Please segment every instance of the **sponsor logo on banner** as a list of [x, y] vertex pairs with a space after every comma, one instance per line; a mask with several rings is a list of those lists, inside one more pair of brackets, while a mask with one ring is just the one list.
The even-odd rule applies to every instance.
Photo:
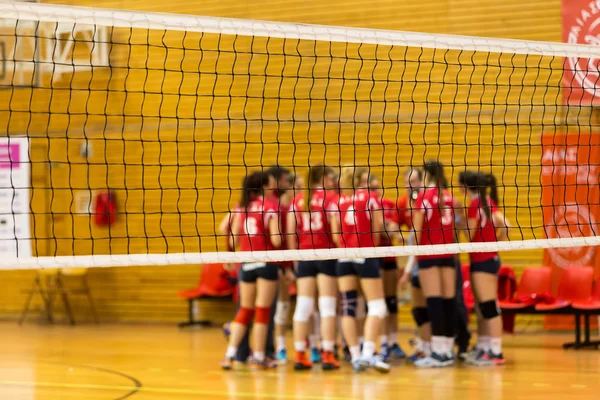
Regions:
[[[565, 60], [563, 79], [564, 95], [566, 104], [576, 104], [581, 105], [600, 104], [600, 59], [591, 59], [571, 57]], [[563, 41], [573, 44], [584, 44], [600, 46], [600, 0], [562, 0], [563, 34]]]

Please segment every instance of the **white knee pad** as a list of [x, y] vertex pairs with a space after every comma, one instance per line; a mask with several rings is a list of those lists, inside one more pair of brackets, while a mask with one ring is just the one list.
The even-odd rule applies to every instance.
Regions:
[[386, 317], [388, 313], [387, 307], [385, 301], [382, 299], [376, 299], [378, 300], [373, 300], [368, 302], [368, 316], [370, 316], [377, 317], [382, 319]]
[[357, 299], [356, 314], [356, 318], [359, 319], [364, 319], [366, 316], [366, 304], [364, 296], [359, 296]]
[[290, 310], [291, 307], [290, 302], [277, 302], [276, 305], [276, 311], [274, 316], [274, 320], [275, 324], [280, 325], [284, 325], [288, 323], [289, 314]]
[[297, 296], [296, 302], [296, 306], [294, 314], [293, 320], [299, 322], [308, 322], [314, 311], [315, 306], [313, 297], [305, 296]]
[[318, 300], [319, 310], [320, 316], [323, 318], [336, 317], [336, 312], [337, 303], [335, 297], [327, 296], [320, 296]]

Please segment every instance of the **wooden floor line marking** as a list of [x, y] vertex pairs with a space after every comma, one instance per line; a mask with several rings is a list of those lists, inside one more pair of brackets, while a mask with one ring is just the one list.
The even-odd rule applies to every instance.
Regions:
[[[106, 390], [131, 390], [130, 386], [92, 384], [75, 384], [67, 383], [45, 382], [9, 381], [0, 381], [0, 386], [14, 386], [39, 387], [73, 389]], [[256, 393], [248, 392], [236, 392], [230, 393], [225, 391], [190, 389], [166, 388], [148, 387], [144, 386], [138, 390], [138, 393], [142, 392], [168, 394], [184, 394], [195, 395], [218, 396], [226, 396], [233, 395], [237, 397], [243, 397], [252, 398], [256, 397]], [[293, 399], [320, 400], [324, 396], [303, 395], [293, 394], [277, 394], [261, 393], [261, 397], [265, 398], [284, 399]], [[351, 397], [328, 397], [328, 400], [358, 400], [357, 398]]]

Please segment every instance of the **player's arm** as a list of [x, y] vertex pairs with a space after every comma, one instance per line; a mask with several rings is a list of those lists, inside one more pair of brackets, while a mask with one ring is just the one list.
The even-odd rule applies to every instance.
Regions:
[[381, 236], [387, 234], [384, 230], [385, 227], [384, 222], [384, 215], [382, 209], [370, 209], [371, 218], [371, 222], [373, 243], [375, 246], [378, 246], [381, 240]]
[[510, 227], [510, 223], [502, 212], [496, 209], [492, 214], [493, 224], [496, 230], [496, 236], [498, 241], [509, 240], [508, 233]]
[[290, 211], [287, 215], [287, 222], [286, 227], [287, 231], [285, 232], [286, 236], [286, 242], [288, 249], [298, 249], [297, 231], [296, 233], [297, 227], [296, 212], [303, 212], [301, 211], [296, 211], [294, 207]]
[[231, 219], [231, 229], [230, 234], [228, 238], [229, 244], [231, 249], [235, 250], [236, 248], [236, 235], [240, 234], [241, 232], [241, 218], [240, 214], [233, 214], [232, 217], [230, 213]]
[[416, 210], [412, 214], [415, 243], [417, 245], [419, 245], [421, 240], [423, 224], [424, 224], [425, 212], [422, 210]]
[[473, 241], [477, 232], [477, 227], [479, 223], [479, 221], [477, 217], [469, 217], [467, 220], [467, 236], [469, 240], [469, 241]]
[[268, 225], [270, 240], [272, 244], [275, 248], [280, 248], [282, 244], [282, 233], [280, 227], [279, 216], [276, 212], [272, 211], [273, 212], [269, 212], [268, 221]]

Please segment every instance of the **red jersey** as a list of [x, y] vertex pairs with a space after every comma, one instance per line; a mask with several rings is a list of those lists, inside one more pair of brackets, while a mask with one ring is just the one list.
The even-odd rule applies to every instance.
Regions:
[[[443, 202], [441, 208], [440, 205], [437, 187], [428, 187], [425, 191], [421, 192], [418, 196], [415, 203], [415, 212], [420, 212], [424, 214], [424, 219], [420, 237], [419, 245], [434, 245], [454, 243], [454, 202], [453, 198], [447, 190], [443, 190]], [[440, 255], [425, 255], [417, 256], [418, 259], [431, 259], [452, 257], [452, 254], [442, 254]]]
[[[384, 222], [387, 226], [388, 223], [397, 223], [398, 218], [398, 214], [395, 202], [391, 200], [383, 198], [381, 201], [382, 206], [384, 215]], [[387, 233], [382, 231], [379, 246], [382, 247], [391, 246], [392, 242], [388, 238]], [[385, 257], [383, 261], [390, 262], [394, 262], [396, 258], [392, 256], [390, 257]]]
[[410, 203], [409, 199], [409, 195], [406, 195], [398, 199], [397, 206], [397, 222], [399, 227], [406, 226], [410, 231], [412, 228], [412, 212]]
[[293, 212], [296, 219], [296, 231], [299, 249], [326, 249], [335, 247], [332, 240], [330, 223], [331, 219], [337, 211], [337, 196], [329, 193], [322, 189], [316, 189], [311, 193], [310, 211], [304, 210], [304, 194], [300, 193], [295, 198], [290, 211]]
[[277, 217], [277, 205], [268, 199], [263, 199], [263, 197], [258, 197], [250, 202], [246, 211], [242, 210], [240, 215], [241, 221], [241, 235], [240, 247], [242, 251], [274, 250], [275, 248], [270, 239], [269, 223], [273, 218]]
[[[270, 197], [270, 201], [275, 205], [275, 209], [279, 216], [280, 230], [284, 236], [284, 240], [282, 242], [281, 249], [287, 249], [287, 242], [285, 239], [285, 235], [287, 231], [287, 216], [290, 210], [291, 205], [286, 205], [281, 202], [281, 198], [277, 196], [277, 190], [274, 195]], [[293, 262], [287, 261], [283, 261], [281, 262], [275, 262], [273, 263], [281, 266], [285, 268], [291, 267], [293, 264]]]
[[382, 207], [381, 202], [377, 197], [373, 196], [366, 190], [357, 190], [353, 196], [342, 195], [339, 200], [339, 208], [341, 220], [341, 229], [342, 233], [341, 246], [346, 248], [365, 247], [374, 247], [374, 242], [371, 221], [371, 211], [380, 210]]
[[[477, 197], [470, 204], [467, 210], [467, 219], [477, 219], [477, 225], [475, 234], [473, 237], [472, 242], [497, 242], [496, 230], [492, 219], [486, 216], [485, 211], [480, 203], [481, 198]], [[498, 252], [487, 252], [483, 253], [471, 253], [470, 258], [472, 262], [481, 262], [486, 261], [498, 256]], [[498, 211], [497, 206], [488, 196], [487, 201], [490, 211], [493, 216], [494, 212]]]

